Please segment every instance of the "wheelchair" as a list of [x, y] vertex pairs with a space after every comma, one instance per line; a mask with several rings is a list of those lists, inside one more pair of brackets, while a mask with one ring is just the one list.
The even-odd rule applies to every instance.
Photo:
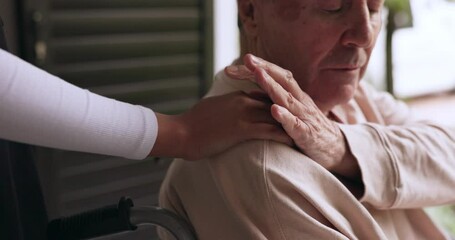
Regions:
[[192, 227], [177, 215], [170, 211], [162, 208], [151, 206], [134, 207], [133, 201], [130, 198], [122, 197], [117, 205], [112, 205], [89, 211], [72, 216], [53, 220], [48, 225], [47, 234], [49, 240], [54, 240], [65, 239], [72, 240], [93, 238], [121, 232], [135, 231], [138, 225], [144, 225], [151, 224], [162, 228], [178, 240], [196, 240]]

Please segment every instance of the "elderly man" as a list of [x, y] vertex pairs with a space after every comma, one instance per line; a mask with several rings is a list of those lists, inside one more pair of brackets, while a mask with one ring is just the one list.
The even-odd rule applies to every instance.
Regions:
[[[455, 202], [455, 134], [444, 127], [413, 119], [407, 107], [387, 94], [376, 91], [361, 81], [380, 29], [383, 0], [237, 0], [242, 29], [242, 57], [236, 63], [217, 75], [209, 95], [219, 95], [234, 91], [256, 91], [257, 98], [262, 96], [258, 84], [272, 100], [271, 114], [294, 140], [295, 148], [271, 141], [250, 141], [235, 147], [219, 155], [194, 163], [178, 160], [172, 164], [160, 194], [161, 205], [174, 211], [188, 220], [194, 227], [199, 239], [444, 239], [448, 238], [423, 211], [423, 207]], [[247, 79], [252, 81], [240, 81], [235, 79]]]

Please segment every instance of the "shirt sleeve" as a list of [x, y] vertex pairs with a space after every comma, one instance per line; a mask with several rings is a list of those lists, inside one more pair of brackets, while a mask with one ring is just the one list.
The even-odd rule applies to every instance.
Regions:
[[414, 119], [405, 104], [392, 98], [389, 94], [376, 92], [368, 90], [369, 97], [386, 124], [384, 125], [372, 123], [349, 125], [339, 124], [347, 140], [350, 149], [359, 164], [365, 189], [364, 195], [361, 200], [381, 209], [394, 208], [417, 208], [451, 203], [455, 202], [455, 131], [429, 122]]
[[67, 150], [77, 151], [116, 156], [134, 159], [143, 159], [149, 154], [156, 140], [157, 134], [157, 120], [153, 111], [143, 107], [121, 102], [98, 95], [70, 84], [57, 77], [39, 69], [0, 49], [0, 138], [36, 145]]

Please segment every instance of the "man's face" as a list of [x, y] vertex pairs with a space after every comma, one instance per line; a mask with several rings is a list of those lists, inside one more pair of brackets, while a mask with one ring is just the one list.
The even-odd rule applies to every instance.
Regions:
[[363, 77], [373, 47], [375, 43], [381, 27], [381, 12], [384, 0], [256, 0], [254, 12], [257, 25], [254, 50], [257, 55], [271, 62], [291, 71], [302, 89], [309, 94], [320, 108], [331, 108], [336, 105], [346, 102], [352, 98], [359, 81]]

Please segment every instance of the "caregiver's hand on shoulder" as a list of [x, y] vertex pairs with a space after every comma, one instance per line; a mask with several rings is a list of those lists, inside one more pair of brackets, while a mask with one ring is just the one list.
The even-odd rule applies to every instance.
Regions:
[[169, 115], [157, 114], [159, 130], [157, 140], [152, 150], [151, 155], [156, 156], [169, 156], [180, 157], [190, 160], [198, 160], [221, 152], [235, 145], [248, 140], [259, 139], [272, 140], [284, 143], [291, 146], [293, 141], [286, 133], [281, 126], [271, 115], [269, 110], [271, 106], [271, 102], [242, 92], [236, 92], [222, 96], [210, 97], [202, 100], [188, 111], [180, 115]]
[[327, 169], [347, 177], [355, 177], [359, 174], [358, 165], [349, 150], [345, 139], [338, 124], [331, 120], [319, 109], [310, 96], [305, 93], [298, 85], [291, 72], [248, 53], [244, 58], [244, 65], [233, 66], [227, 67], [225, 71], [228, 76], [238, 79], [249, 80], [257, 83], [270, 98], [274, 103], [271, 108], [271, 115], [280, 123], [299, 149], [309, 157]]

